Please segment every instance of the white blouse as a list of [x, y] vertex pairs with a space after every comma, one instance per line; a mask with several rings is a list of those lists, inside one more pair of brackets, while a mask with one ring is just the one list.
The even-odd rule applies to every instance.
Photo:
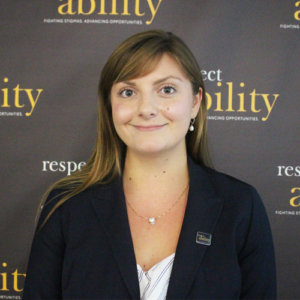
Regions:
[[175, 253], [172, 254], [156, 264], [150, 269], [144, 272], [140, 265], [137, 264], [138, 277], [139, 281], [140, 293], [140, 300], [162, 300], [166, 299], [166, 296], [173, 264], [173, 262], [175, 257]]

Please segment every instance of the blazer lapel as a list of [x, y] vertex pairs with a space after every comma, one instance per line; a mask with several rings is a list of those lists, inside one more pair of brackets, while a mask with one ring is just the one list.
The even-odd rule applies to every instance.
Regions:
[[122, 277], [124, 280], [128, 289], [132, 299], [140, 299], [139, 284], [137, 274], [137, 268], [128, 219], [122, 182], [122, 178], [117, 178], [116, 180], [107, 186], [102, 186], [101, 191], [98, 190], [98, 186], [94, 191], [94, 196], [92, 200], [92, 203], [96, 211], [98, 217], [103, 226], [103, 228], [106, 234], [111, 247], [112, 253], [119, 267]]
[[[190, 186], [188, 200], [182, 227], [178, 243], [167, 295], [167, 299], [184, 299], [190, 288], [197, 273], [206, 250], [209, 245], [205, 245], [205, 237], [212, 237], [211, 243], [213, 243], [214, 236], [213, 235], [214, 228], [221, 211], [224, 202], [215, 194], [214, 189], [206, 172], [198, 165], [196, 165], [189, 157], [188, 161], [190, 180]], [[200, 243], [196, 243], [197, 232], [204, 233], [204, 237], [200, 238]]]

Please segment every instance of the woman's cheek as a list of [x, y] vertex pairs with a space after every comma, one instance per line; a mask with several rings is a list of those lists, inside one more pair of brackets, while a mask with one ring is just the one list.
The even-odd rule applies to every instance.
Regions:
[[164, 108], [163, 109], [163, 113], [164, 113], [166, 117], [173, 120], [185, 118], [191, 111], [191, 107], [187, 105], [183, 102], [181, 101], [179, 102], [166, 104]]
[[112, 109], [114, 122], [118, 124], [123, 124], [128, 122], [132, 119], [133, 113], [133, 112], [132, 108], [128, 105], [121, 103], [114, 103]]

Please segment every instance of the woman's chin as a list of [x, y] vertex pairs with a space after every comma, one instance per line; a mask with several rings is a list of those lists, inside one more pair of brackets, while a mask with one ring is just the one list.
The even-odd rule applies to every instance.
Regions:
[[138, 147], [134, 148], [128, 148], [133, 152], [134, 152], [140, 155], [158, 155], [162, 153], [167, 152], [169, 149], [167, 147], [158, 145], [159, 144], [147, 144], [145, 145], [139, 145]]

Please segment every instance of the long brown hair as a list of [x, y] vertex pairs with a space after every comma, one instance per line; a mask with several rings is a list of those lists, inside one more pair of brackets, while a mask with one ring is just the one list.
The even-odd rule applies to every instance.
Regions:
[[194, 123], [195, 131], [187, 133], [186, 140], [187, 152], [195, 161], [204, 166], [210, 166], [210, 162], [207, 144], [207, 124], [206, 117], [207, 113], [206, 106], [205, 90], [199, 66], [193, 54], [181, 39], [172, 33], [159, 30], [152, 30], [138, 33], [130, 37], [121, 43], [111, 55], [108, 59], [101, 73], [98, 91], [98, 117], [97, 140], [93, 152], [86, 165], [83, 169], [67, 177], [63, 178], [51, 186], [47, 190], [42, 199], [42, 205], [53, 189], [61, 189], [64, 191], [61, 198], [50, 211], [42, 224], [45, 224], [54, 211], [66, 201], [75, 195], [95, 184], [105, 184], [110, 182], [116, 177], [121, 175], [122, 171], [122, 161], [126, 147], [117, 134], [114, 127], [112, 117], [110, 97], [111, 89], [115, 83], [140, 77], [149, 73], [155, 68], [162, 55], [166, 53], [174, 59], [186, 74], [191, 82], [194, 94], [198, 93], [201, 87], [203, 91], [203, 96], [200, 108]]

